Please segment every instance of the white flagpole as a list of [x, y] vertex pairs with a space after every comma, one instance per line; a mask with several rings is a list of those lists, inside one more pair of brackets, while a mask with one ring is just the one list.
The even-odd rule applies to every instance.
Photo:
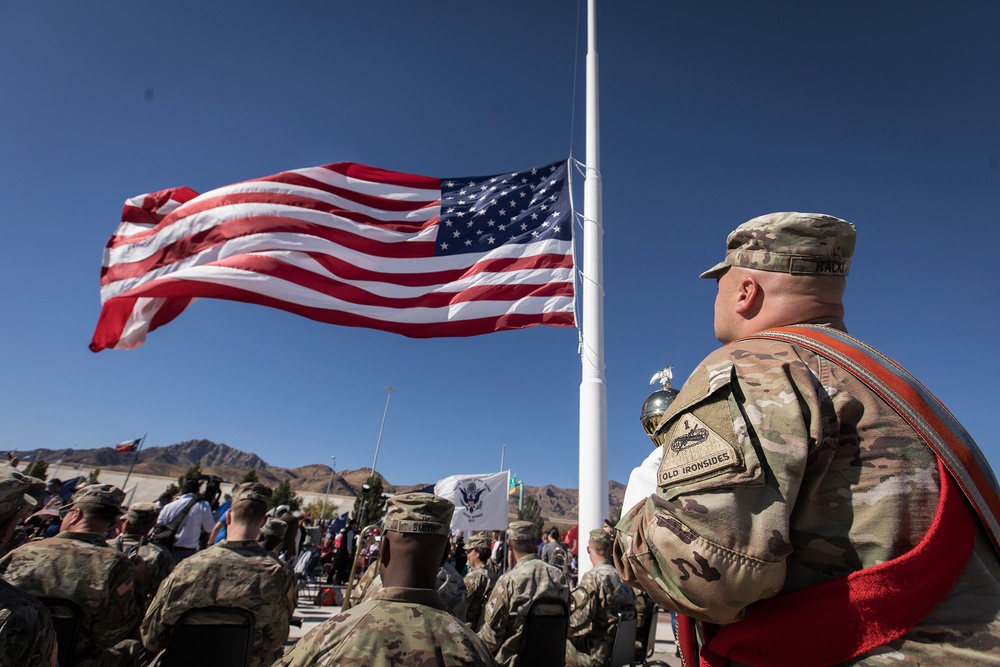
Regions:
[[[579, 449], [579, 532], [581, 541], [588, 539], [591, 530], [601, 528], [608, 513], [607, 436], [607, 390], [604, 376], [603, 303], [602, 210], [599, 141], [598, 61], [596, 45], [596, 0], [588, 0], [588, 48], [586, 62], [586, 174], [584, 198], [582, 304], [582, 380], [580, 390]], [[592, 567], [587, 559], [580, 558], [578, 574], [582, 575]]]

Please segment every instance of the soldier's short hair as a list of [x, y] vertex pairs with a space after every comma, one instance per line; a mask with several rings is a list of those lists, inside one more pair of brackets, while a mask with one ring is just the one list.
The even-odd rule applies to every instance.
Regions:
[[589, 546], [592, 552], [600, 556], [606, 556], [610, 555], [613, 542], [613, 537], [608, 533], [602, 529], [595, 529], [590, 531], [589, 540]]
[[72, 509], [78, 509], [88, 519], [94, 519], [111, 524], [115, 523], [120, 515], [120, 511], [108, 506], [89, 503], [73, 504]]
[[231, 505], [230, 513], [231, 511], [234, 520], [240, 523], [260, 523], [265, 517], [267, 513], [267, 505], [263, 502], [252, 500], [243, 500], [245, 501], [235, 502]]

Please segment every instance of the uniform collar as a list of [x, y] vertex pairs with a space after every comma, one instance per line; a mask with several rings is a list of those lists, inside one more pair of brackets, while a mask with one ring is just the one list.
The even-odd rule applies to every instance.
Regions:
[[436, 590], [432, 589], [400, 587], [388, 587], [380, 589], [368, 599], [377, 600], [385, 600], [403, 602], [415, 603], [443, 610], [447, 609]]
[[84, 532], [63, 531], [57, 534], [55, 537], [65, 539], [80, 541], [96, 545], [97, 546], [107, 546], [104, 536], [96, 533]]

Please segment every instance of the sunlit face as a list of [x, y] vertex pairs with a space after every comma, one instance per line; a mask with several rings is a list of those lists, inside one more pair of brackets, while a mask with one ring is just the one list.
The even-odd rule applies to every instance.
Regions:
[[78, 514], [79, 510], [72, 508], [64, 509], [60, 511], [61, 516], [60, 531], [67, 531], [72, 525]]

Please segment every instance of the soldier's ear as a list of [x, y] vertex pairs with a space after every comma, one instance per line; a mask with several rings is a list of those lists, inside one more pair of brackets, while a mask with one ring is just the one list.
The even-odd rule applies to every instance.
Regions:
[[752, 276], [745, 276], [740, 281], [737, 286], [735, 309], [737, 313], [743, 314], [755, 308], [759, 310], [761, 300], [763, 296], [763, 291], [758, 281]]

